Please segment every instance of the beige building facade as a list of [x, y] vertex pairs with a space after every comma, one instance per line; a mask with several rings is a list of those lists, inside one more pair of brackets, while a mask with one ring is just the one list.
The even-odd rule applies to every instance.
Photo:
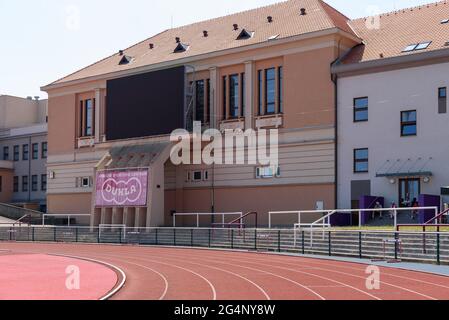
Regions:
[[[173, 213], [187, 213], [258, 212], [260, 226], [268, 225], [268, 211], [279, 211], [322, 208], [333, 209], [336, 201], [335, 178], [335, 86], [330, 75], [331, 64], [361, 42], [347, 25], [347, 18], [321, 1], [288, 1], [283, 3], [182, 28], [170, 30], [43, 88], [49, 96], [48, 212], [55, 214], [91, 214], [91, 225], [108, 224], [125, 224], [130, 227], [155, 227], [172, 225]], [[108, 141], [108, 81], [128, 76], [143, 74], [178, 66], [185, 66], [186, 90], [193, 89], [193, 116], [207, 127], [223, 131], [227, 129], [279, 129], [279, 165], [267, 175], [260, 174], [268, 168], [255, 165], [174, 165], [169, 158], [173, 144], [168, 135], [146, 136]], [[146, 167], [149, 173], [146, 206], [99, 206], [96, 200], [96, 178], [99, 172]], [[278, 225], [292, 225], [296, 218], [285, 216], [274, 222]], [[187, 50], [177, 56], [172, 49], [184, 41]], [[290, 24], [280, 19], [289, 19], [298, 26], [295, 30], [283, 29]], [[179, 223], [186, 226], [194, 224], [194, 219], [180, 218]], [[251, 31], [245, 39], [233, 38], [241, 33], [244, 28]], [[172, 40], [171, 50], [164, 48], [164, 36]], [[210, 226], [214, 220], [209, 217], [201, 220], [202, 226]], [[131, 62], [125, 67], [121, 66], [124, 56]], [[229, 35], [233, 40], [218, 42]], [[202, 42], [217, 41], [216, 46]], [[222, 25], [228, 26], [230, 31], [223, 31]], [[317, 216], [309, 216], [308, 220], [313, 221]], [[310, 25], [319, 26], [312, 31]]]

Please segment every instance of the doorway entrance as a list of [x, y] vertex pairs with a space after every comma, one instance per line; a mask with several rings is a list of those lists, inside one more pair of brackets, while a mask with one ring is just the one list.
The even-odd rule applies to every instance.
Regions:
[[399, 182], [399, 202], [402, 208], [403, 207], [411, 207], [413, 203], [414, 200], [418, 201], [420, 193], [421, 193], [421, 182], [419, 178], [416, 178], [412, 179], [400, 179]]

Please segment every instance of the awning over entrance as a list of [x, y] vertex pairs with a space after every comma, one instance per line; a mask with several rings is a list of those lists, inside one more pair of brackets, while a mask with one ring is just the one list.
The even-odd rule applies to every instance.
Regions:
[[376, 177], [381, 178], [410, 178], [429, 177], [433, 176], [432, 170], [429, 170], [428, 164], [432, 162], [433, 158], [414, 158], [391, 160], [393, 159], [386, 160], [381, 167], [377, 170]]
[[392, 173], [376, 174], [376, 177], [397, 178], [404, 177], [429, 177], [433, 176], [432, 172], [428, 171], [423, 171], [421, 172], [402, 172]]
[[154, 143], [152, 144], [148, 144], [124, 146], [115, 147], [111, 148], [109, 152], [97, 165], [97, 170], [112, 169], [144, 168], [149, 168], [159, 158], [162, 153], [166, 152], [167, 147], [171, 145], [170, 143]]

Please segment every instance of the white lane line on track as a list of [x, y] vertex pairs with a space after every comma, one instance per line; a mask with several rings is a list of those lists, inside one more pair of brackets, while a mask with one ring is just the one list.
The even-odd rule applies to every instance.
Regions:
[[[256, 283], [249, 279], [234, 272], [220, 268], [212, 266], [205, 264], [201, 264], [188, 261], [183, 261], [190, 264], [201, 266], [216, 270], [226, 273], [230, 274], [244, 280], [253, 285], [265, 296], [267, 300], [271, 300], [271, 298], [263, 288]], [[161, 257], [170, 260], [178, 260], [175, 258], [168, 258], [165, 256]], [[146, 259], [140, 258], [138, 260], [147, 261]], [[208, 260], [203, 260], [206, 261]]]
[[[112, 259], [117, 260], [123, 263], [136, 266], [150, 271], [158, 275], [164, 282], [165, 288], [162, 294], [159, 298], [158, 300], [164, 300], [166, 296], [168, 291], [169, 285], [167, 278], [162, 274], [156, 270], [146, 266], [135, 263], [130, 262], [128, 261], [124, 261], [121, 259], [117, 257]], [[103, 256], [105, 255], [101, 255], [99, 256]]]
[[[216, 263], [228, 265], [235, 267], [239, 267], [250, 270], [258, 272], [265, 274], [271, 275], [271, 276], [279, 278], [294, 284], [308, 291], [319, 298], [321, 300], [327, 300], [315, 291], [302, 284], [295, 281], [291, 279], [266, 271], [254, 268], [244, 266], [236, 264], [232, 264], [220, 262]], [[199, 259], [202, 260], [207, 261], [211, 261], [211, 259], [207, 259], [203, 258], [204, 259]]]
[[120, 268], [114, 265], [100, 260], [84, 257], [67, 255], [63, 254], [51, 254], [47, 253], [47, 255], [57, 256], [62, 257], [75, 259], [88, 261], [104, 265], [114, 270], [120, 274], [122, 279], [121, 280], [118, 285], [116, 285], [114, 289], [104, 296], [99, 299], [101, 301], [110, 299], [112, 297], [116, 294], [122, 289], [126, 282], [127, 277], [126, 276], [125, 272]]
[[102, 254], [102, 256], [108, 256], [113, 257], [118, 259], [122, 259], [125, 258], [139, 261], [141, 260], [145, 261], [164, 265], [177, 268], [193, 274], [202, 279], [208, 284], [213, 294], [213, 301], [217, 300], [217, 295], [216, 290], [214, 286], [208, 279], [192, 270], [187, 268], [181, 267], [177, 265], [165, 263], [159, 261], [147, 259], [142, 259], [138, 257], [130, 256], [125, 255], [127, 254], [121, 254], [120, 256], [112, 255], [108, 255]]
[[[382, 271], [382, 275], [384, 275], [407, 280], [439, 287], [449, 289], [449, 286], [427, 281], [414, 278], [397, 275]], [[409, 272], [407, 273], [426, 275], [432, 277], [437, 277], [449, 279], [449, 277], [441, 275], [417, 271], [413, 270], [401, 269], [394, 269], [387, 267], [380, 266], [380, 268], [391, 270], [396, 270], [399, 272]], [[320, 265], [330, 267], [336, 267], [340, 269], [344, 269], [358, 271], [363, 271], [364, 267], [363, 269], [346, 266], [339, 265], [335, 266], [333, 264], [317, 262], [322, 260], [318, 260], [315, 262], [307, 262], [314, 265]], [[365, 267], [369, 265], [368, 264], [364, 265], [360, 265]], [[311, 268], [316, 269], [316, 266]], [[352, 262], [345, 262], [348, 263], [354, 263]], [[312, 258], [306, 258], [312, 260]]]
[[[430, 300], [438, 300], [438, 299], [416, 291], [400, 286], [396, 285], [383, 281], [381, 281], [381, 283], [395, 288], [415, 294], [423, 297]], [[366, 277], [358, 276], [343, 272], [335, 271], [335, 270], [320, 268], [313, 268], [316, 270], [326, 271], [327, 272], [341, 274], [351, 277], [359, 278], [362, 279], [366, 279]], [[293, 265], [293, 263], [286, 263], [283, 261], [276, 260], [281, 263], [285, 265]], [[259, 259], [255, 260], [258, 261], [262, 261]], [[227, 260], [231, 260], [233, 259], [229, 259]], [[238, 260], [236, 261], [240, 261], [242, 260]]]
[[[376, 300], [382, 300], [382, 299], [378, 297], [367, 292], [352, 286], [333, 279], [310, 273], [287, 268], [284, 268], [273, 265], [269, 265], [265, 263], [252, 263], [259, 265], [269, 267], [274, 267], [279, 269], [307, 275], [325, 280], [330, 282], [335, 283], [343, 287], [346, 287], [366, 295]], [[336, 286], [307, 286], [309, 288], [334, 287]], [[230, 259], [229, 260], [241, 261], [242, 260]], [[204, 261], [209, 261], [209, 259], [204, 259]], [[247, 261], [249, 260], [243, 259]]]

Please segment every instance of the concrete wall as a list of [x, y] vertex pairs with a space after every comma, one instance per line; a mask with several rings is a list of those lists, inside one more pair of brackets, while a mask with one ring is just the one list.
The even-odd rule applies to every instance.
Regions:
[[[449, 131], [447, 127], [449, 114], [438, 114], [438, 87], [449, 87], [449, 63], [445, 63], [341, 78], [338, 84], [339, 139], [338, 148], [339, 167], [338, 200], [340, 209], [351, 207], [351, 180], [371, 180], [371, 191], [372, 195], [385, 197], [387, 206], [393, 201], [398, 202], [399, 187], [397, 181], [392, 185], [387, 178], [376, 178], [376, 173], [384, 173], [397, 162], [397, 165], [390, 171], [430, 171], [434, 174], [429, 183], [424, 183], [421, 178], [421, 193], [439, 195], [441, 186], [449, 185]], [[401, 111], [417, 110], [418, 136], [401, 137], [400, 117]], [[353, 123], [353, 98], [369, 96], [369, 122]], [[353, 150], [357, 148], [369, 148], [369, 173], [353, 174]]]
[[0, 96], [0, 129], [11, 128], [15, 128], [27, 126], [34, 124], [46, 122], [47, 108], [47, 100], [39, 100], [39, 101], [4, 95]]

